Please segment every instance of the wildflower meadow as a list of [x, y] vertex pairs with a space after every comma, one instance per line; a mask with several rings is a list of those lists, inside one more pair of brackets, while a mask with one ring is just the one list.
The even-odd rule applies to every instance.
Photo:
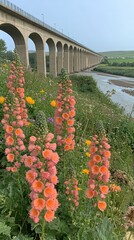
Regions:
[[0, 166], [0, 240], [58, 240], [123, 240], [128, 239], [125, 234], [129, 234], [129, 239], [132, 239], [134, 227], [134, 121], [131, 116], [126, 116], [123, 111], [117, 105], [113, 104], [111, 98], [101, 93], [97, 88], [96, 83], [91, 77], [75, 76], [68, 76], [63, 68], [58, 78], [40, 76], [34, 72], [27, 71], [15, 55], [15, 60], [9, 64], [1, 64], [0, 80], [0, 110], [1, 130], [0, 135], [1, 149], [0, 153], [1, 157]]

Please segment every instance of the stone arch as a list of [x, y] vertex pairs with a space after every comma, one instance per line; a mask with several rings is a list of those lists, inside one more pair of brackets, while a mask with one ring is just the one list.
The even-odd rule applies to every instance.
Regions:
[[40, 73], [45, 74], [46, 72], [45, 54], [44, 53], [44, 44], [42, 39], [40, 35], [34, 32], [30, 34], [29, 37], [34, 43], [35, 44], [36, 52], [37, 68], [37, 72]]
[[61, 42], [59, 40], [56, 45], [57, 49], [57, 73], [60, 74], [61, 70], [63, 67], [63, 47]]
[[15, 48], [19, 56], [22, 63], [26, 65], [27, 68], [29, 64], [29, 63], [27, 47], [27, 43], [23, 35], [17, 27], [13, 26], [14, 25], [7, 23], [5, 23], [0, 25], [0, 30], [4, 31], [5, 32], [11, 36], [15, 44]]
[[72, 73], [73, 71], [73, 60], [74, 54], [72, 44], [69, 48], [69, 72]]
[[63, 62], [63, 66], [67, 73], [69, 73], [69, 49], [67, 44], [65, 42], [64, 47], [64, 55]]
[[50, 75], [51, 73], [54, 77], [55, 76], [57, 75], [56, 66], [56, 49], [55, 44], [52, 38], [48, 38], [46, 41], [47, 45], [48, 43], [49, 51], [49, 69]]

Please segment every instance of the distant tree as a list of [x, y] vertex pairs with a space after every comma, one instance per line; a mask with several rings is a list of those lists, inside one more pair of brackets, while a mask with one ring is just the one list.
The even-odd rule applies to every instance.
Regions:
[[0, 39], [0, 59], [3, 60], [6, 56], [7, 49], [5, 41], [2, 39]]
[[29, 53], [29, 59], [30, 67], [34, 70], [36, 70], [37, 66], [36, 53], [37, 52], [32, 52], [34, 53]]
[[108, 64], [109, 66], [109, 62], [107, 57], [106, 56], [102, 59], [101, 64]]
[[14, 60], [14, 53], [11, 51], [7, 51], [6, 55], [6, 59], [12, 61]]

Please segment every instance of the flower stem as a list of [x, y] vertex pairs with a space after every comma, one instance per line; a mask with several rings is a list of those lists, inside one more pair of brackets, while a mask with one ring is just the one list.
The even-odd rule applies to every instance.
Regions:
[[41, 240], [45, 240], [45, 222], [43, 218], [42, 225], [42, 233]]

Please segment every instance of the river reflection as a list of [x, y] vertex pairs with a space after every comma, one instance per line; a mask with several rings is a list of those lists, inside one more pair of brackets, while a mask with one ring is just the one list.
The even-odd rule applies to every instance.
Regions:
[[[132, 113], [132, 111], [134, 104], [134, 96], [131, 95], [123, 91], [126, 90], [133, 91], [134, 93], [134, 78], [132, 78], [120, 76], [108, 74], [100, 73], [94, 71], [86, 70], [87, 71], [83, 71], [76, 74], [79, 75], [90, 75], [96, 80], [98, 88], [104, 93], [108, 93], [106, 92], [109, 91], [111, 92], [114, 88], [114, 93], [111, 97], [112, 101], [118, 104], [119, 106], [124, 108], [125, 113], [130, 115], [130, 113], [133, 118], [134, 116], [134, 110]], [[118, 84], [116, 85], [115, 80]], [[118, 85], [122, 85], [124, 86], [118, 86]], [[123, 81], [124, 83], [124, 85], [122, 83]], [[128, 81], [128, 86], [127, 84]]]

